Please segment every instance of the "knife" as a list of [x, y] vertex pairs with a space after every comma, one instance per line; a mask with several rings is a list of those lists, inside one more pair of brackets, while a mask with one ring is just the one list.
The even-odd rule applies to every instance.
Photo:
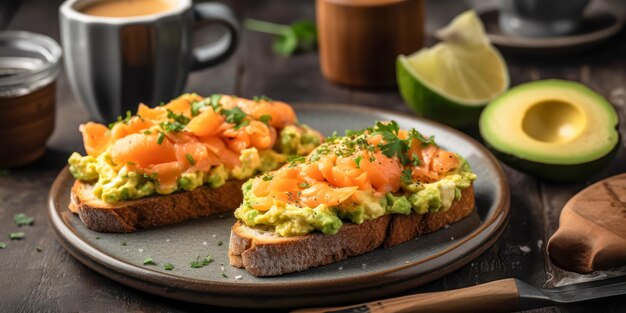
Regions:
[[626, 294], [626, 275], [611, 278], [553, 288], [537, 288], [520, 280], [511, 278], [500, 280], [465, 288], [439, 292], [423, 293], [340, 307], [312, 308], [291, 311], [295, 313], [325, 313], [406, 312], [505, 312], [519, 310], [524, 310], [552, 305], [572, 303]]

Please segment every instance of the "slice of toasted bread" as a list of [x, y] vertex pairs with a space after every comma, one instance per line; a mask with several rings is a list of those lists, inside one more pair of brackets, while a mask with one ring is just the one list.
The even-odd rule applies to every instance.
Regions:
[[241, 185], [244, 181], [238, 180], [228, 180], [225, 185], [218, 188], [212, 188], [205, 186], [197, 188], [192, 191], [179, 192], [168, 195], [158, 195], [111, 204], [96, 198], [92, 193], [93, 185], [76, 180], [71, 190], [71, 200], [69, 206], [71, 211], [78, 214], [80, 218], [87, 227], [96, 231], [128, 233], [141, 229], [145, 229], [177, 223], [185, 220], [213, 214], [232, 211], [239, 206], [242, 201]]
[[346, 258], [368, 252], [382, 246], [387, 247], [399, 244], [426, 233], [435, 231], [451, 223], [458, 221], [472, 213], [474, 209], [474, 197], [473, 186], [462, 191], [460, 200], [453, 202], [452, 206], [445, 212], [421, 214], [414, 213], [407, 215], [396, 214], [388, 215], [360, 224], [344, 224], [335, 235], [327, 235], [320, 233], [313, 233], [301, 236], [287, 237], [280, 237], [272, 232], [250, 227], [239, 221], [232, 227], [229, 249], [229, 259], [232, 266], [244, 268], [256, 276], [271, 276], [300, 271], [313, 267], [329, 264]]

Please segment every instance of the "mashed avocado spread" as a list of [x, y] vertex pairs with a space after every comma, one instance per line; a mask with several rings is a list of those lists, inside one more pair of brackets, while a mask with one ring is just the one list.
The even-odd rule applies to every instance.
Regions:
[[358, 224], [390, 214], [421, 214], [447, 211], [455, 201], [460, 199], [462, 190], [470, 187], [476, 177], [467, 161], [457, 154], [440, 149], [435, 143], [433, 137], [427, 138], [414, 130], [404, 131], [399, 129], [395, 122], [387, 124], [378, 123], [375, 127], [360, 131], [350, 131], [343, 137], [330, 137], [307, 157], [284, 166], [278, 170], [250, 180], [243, 185], [244, 202], [235, 212], [236, 217], [249, 226], [273, 232], [281, 236], [296, 236], [316, 232], [327, 234], [336, 234], [345, 222]]
[[356, 203], [338, 205], [330, 207], [323, 204], [315, 208], [307, 207], [301, 207], [278, 201], [266, 212], [261, 212], [253, 208], [251, 204], [257, 199], [251, 191], [252, 181], [246, 182], [242, 188], [244, 195], [244, 202], [235, 212], [235, 216], [249, 226], [264, 227], [269, 228], [281, 236], [292, 236], [303, 235], [315, 231], [320, 231], [325, 234], [335, 234], [341, 227], [345, 221], [358, 224], [368, 220], [372, 220], [387, 214], [409, 214], [413, 211], [420, 214], [445, 211], [451, 207], [453, 201], [461, 198], [461, 190], [469, 187], [476, 176], [471, 170], [469, 164], [461, 157], [462, 163], [458, 168], [437, 182], [416, 184], [402, 184], [402, 190], [398, 193], [387, 192], [382, 196], [378, 196], [372, 191], [359, 191], [355, 193]]
[[290, 125], [280, 132], [274, 149], [262, 150], [251, 148], [242, 150], [239, 159], [241, 164], [235, 168], [229, 169], [222, 165], [212, 167], [208, 172], [197, 171], [193, 172], [185, 172], [178, 178], [175, 186], [168, 188], [163, 188], [153, 176], [130, 170], [128, 166], [115, 164], [112, 160], [110, 150], [104, 152], [97, 156], [82, 156], [78, 153], [73, 153], [68, 160], [70, 173], [78, 180], [94, 184], [93, 192], [96, 197], [106, 202], [112, 203], [120, 201], [140, 198], [156, 194], [164, 195], [183, 190], [190, 191], [204, 185], [214, 188], [220, 187], [229, 179], [247, 179], [259, 173], [276, 169], [287, 160], [288, 155], [292, 153], [306, 153], [319, 144], [320, 140], [316, 132], [305, 126], [298, 127]]

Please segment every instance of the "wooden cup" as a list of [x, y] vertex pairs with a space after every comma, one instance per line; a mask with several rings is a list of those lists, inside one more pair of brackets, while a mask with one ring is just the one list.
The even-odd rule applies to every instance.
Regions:
[[376, 87], [391, 86], [395, 84], [395, 60], [399, 54], [409, 54], [423, 47], [424, 33], [424, 7], [423, 0], [316, 0], [318, 36], [321, 67], [323, 75], [329, 80], [341, 84], [359, 87]]
[[55, 89], [56, 83], [53, 81], [47, 85], [28, 94], [16, 97], [6, 98], [0, 98], [0, 141], [4, 144], [4, 148], [0, 150], [0, 168], [7, 167], [21, 166], [34, 161], [43, 155], [46, 149], [46, 142], [51, 135], [54, 129], [55, 119]]

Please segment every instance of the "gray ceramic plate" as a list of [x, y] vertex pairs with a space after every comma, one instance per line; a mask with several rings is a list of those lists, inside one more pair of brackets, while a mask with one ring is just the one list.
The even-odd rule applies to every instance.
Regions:
[[547, 55], [555, 55], [581, 51], [592, 47], [608, 39], [619, 32], [624, 25], [625, 19], [618, 11], [607, 9], [602, 9], [590, 10], [584, 15], [580, 33], [574, 35], [548, 38], [534, 38], [511, 35], [503, 32], [498, 23], [499, 13], [498, 9], [491, 9], [480, 13], [480, 17], [484, 25], [489, 38], [494, 45], [506, 52], [518, 54]]
[[[404, 128], [414, 127], [427, 134], [434, 134], [439, 145], [464, 155], [478, 176], [475, 186], [477, 211], [467, 218], [446, 228], [392, 248], [381, 249], [329, 265], [279, 277], [257, 278], [240, 269], [229, 267], [227, 255], [230, 228], [235, 220], [230, 214], [198, 219], [171, 226], [128, 234], [97, 233], [86, 228], [79, 219], [67, 209], [73, 179], [66, 168], [61, 172], [52, 186], [49, 199], [49, 212], [51, 223], [60, 242], [73, 256], [92, 269], [120, 283], [158, 295], [188, 301], [215, 305], [249, 307], [288, 307], [329, 305], [384, 297], [436, 279], [466, 264], [488, 248], [500, 235], [508, 219], [509, 197], [503, 173], [494, 157], [481, 145], [469, 137], [453, 129], [432, 122], [401, 114], [348, 106], [312, 104], [295, 106], [300, 120], [328, 135], [334, 130], [357, 129], [371, 126], [375, 120], [395, 120]], [[204, 268], [190, 268], [190, 261], [211, 255], [215, 261]], [[145, 257], [152, 257], [158, 265], [142, 265]], [[169, 272], [163, 269], [164, 263], [172, 263], [176, 267]]]

